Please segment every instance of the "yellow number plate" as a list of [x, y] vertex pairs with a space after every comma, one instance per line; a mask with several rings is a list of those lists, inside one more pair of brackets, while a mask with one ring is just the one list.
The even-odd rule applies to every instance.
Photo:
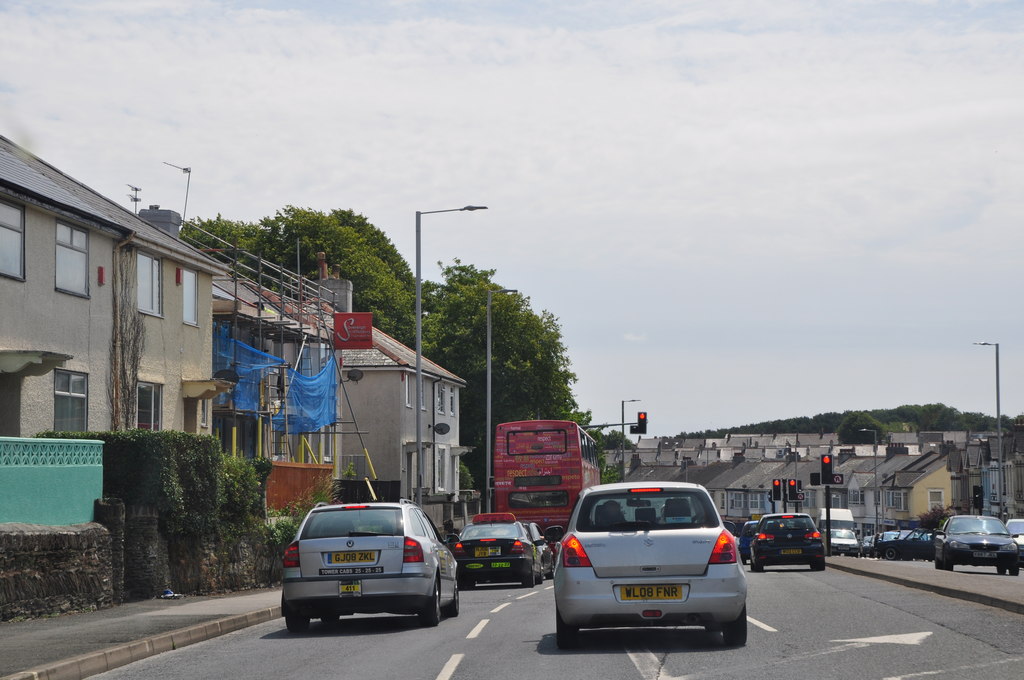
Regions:
[[474, 553], [474, 557], [484, 557], [497, 556], [501, 555], [501, 547], [476, 547]]
[[797, 548], [795, 549], [783, 549], [780, 553], [787, 555], [798, 555], [802, 554], [802, 549]]
[[683, 599], [684, 593], [684, 586], [680, 585], [624, 585], [619, 587], [620, 599], [624, 601], [678, 600]]
[[353, 564], [372, 563], [377, 561], [377, 551], [351, 551], [349, 552], [335, 552], [330, 554], [329, 564]]
[[339, 581], [339, 595], [346, 596], [357, 596], [361, 595], [361, 581]]

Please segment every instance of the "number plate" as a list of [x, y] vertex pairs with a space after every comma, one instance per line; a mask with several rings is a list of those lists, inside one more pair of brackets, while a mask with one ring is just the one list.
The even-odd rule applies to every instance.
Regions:
[[681, 585], [677, 585], [659, 584], [660, 585], [627, 585], [619, 586], [620, 600], [625, 601], [683, 600], [685, 586]]
[[336, 565], [341, 564], [354, 564], [373, 563], [377, 561], [377, 551], [347, 551], [343, 552], [338, 552], [328, 553], [327, 563]]
[[361, 596], [361, 581], [357, 580], [352, 581], [339, 581], [339, 595], [344, 596]]
[[993, 559], [997, 557], [997, 553], [989, 551], [973, 551], [972, 556], [978, 558], [984, 558]]
[[802, 554], [802, 549], [798, 548], [794, 549], [785, 549], [781, 550], [781, 554], [788, 555], [798, 555]]
[[494, 547], [476, 547], [474, 551], [474, 557], [484, 557], [497, 556], [501, 554], [501, 548], [496, 546]]
[[512, 563], [503, 561], [501, 562], [492, 562], [491, 565], [492, 568], [510, 568]]

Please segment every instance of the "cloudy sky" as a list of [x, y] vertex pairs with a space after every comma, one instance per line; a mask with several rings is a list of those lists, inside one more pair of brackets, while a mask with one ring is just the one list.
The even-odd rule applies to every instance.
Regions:
[[352, 209], [386, 232], [412, 265], [415, 257], [415, 212], [486, 204], [490, 210], [423, 216], [424, 278], [439, 278], [436, 262], [456, 260], [497, 271], [496, 280], [558, 317], [577, 376], [576, 396], [598, 423], [620, 422], [620, 411], [648, 410], [652, 434], [670, 434], [836, 411], [941, 402], [965, 411], [996, 412], [994, 348], [972, 346], [975, 341], [1000, 342], [1002, 414], [1024, 414], [1024, 316], [1014, 303], [1024, 275], [1024, 4], [1016, 0], [292, 0], [0, 0], [0, 133], [130, 210], [129, 184], [141, 187], [140, 202], [183, 211], [190, 176], [186, 216], [257, 221], [288, 205], [323, 210]]

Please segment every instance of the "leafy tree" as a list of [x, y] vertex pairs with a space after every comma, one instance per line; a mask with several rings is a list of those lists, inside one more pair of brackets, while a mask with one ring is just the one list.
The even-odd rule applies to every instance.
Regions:
[[636, 444], [631, 441], [621, 430], [612, 429], [604, 436], [604, 450], [617, 450], [621, 448], [627, 451], [631, 451], [636, 449]]
[[[857, 411], [848, 413], [843, 419], [836, 431], [840, 441], [845, 444], [864, 444], [874, 442], [876, 436], [879, 443], [884, 442], [884, 432], [882, 424], [868, 413]], [[871, 431], [860, 431], [862, 430], [873, 430]]]
[[946, 519], [956, 513], [954, 507], [950, 505], [946, 507], [936, 506], [918, 515], [919, 527], [926, 529], [938, 529]]

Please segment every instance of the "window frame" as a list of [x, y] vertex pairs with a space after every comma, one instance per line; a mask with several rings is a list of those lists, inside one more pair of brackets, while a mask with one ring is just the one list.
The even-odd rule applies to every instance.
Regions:
[[[53, 404], [54, 408], [53, 419], [55, 431], [76, 432], [83, 432], [88, 431], [88, 374], [80, 372], [55, 369], [54, 373]], [[59, 420], [59, 403], [66, 402], [70, 404], [72, 400], [81, 401], [81, 420], [80, 425], [68, 426], [61, 423], [71, 419], [66, 417]], [[75, 378], [81, 378], [83, 389], [80, 393], [72, 389]], [[59, 381], [64, 377], [68, 377], [68, 389], [64, 390], [60, 389]]]
[[[198, 308], [199, 304], [198, 289], [198, 273], [194, 270], [185, 268], [181, 268], [182, 304], [182, 317], [183, 323], [193, 326], [199, 326], [199, 315]], [[188, 316], [191, 307], [192, 319]]]
[[[17, 205], [0, 200], [0, 205], [9, 208], [17, 214], [19, 223], [15, 225], [0, 219], [0, 229], [15, 235], [18, 251], [15, 256], [18, 268], [18, 272], [2, 269], [4, 239], [0, 239], [0, 276], [5, 276], [21, 280], [25, 280], [25, 210], [23, 206]], [[4, 215], [0, 211], [0, 216]]]
[[[162, 259], [138, 250], [137, 255], [137, 303], [140, 312], [155, 316], [162, 316]], [[142, 280], [143, 282], [144, 269], [148, 280], [149, 298], [144, 305]], [[149, 263], [143, 268], [144, 259]]]
[[[55, 289], [61, 292], [88, 297], [89, 293], [89, 231], [58, 220], [55, 231], [55, 272], [54, 281]], [[83, 236], [84, 244], [80, 247], [75, 244], [76, 236]], [[62, 240], [62, 231], [68, 231], [71, 242]], [[80, 272], [71, 271], [75, 264], [80, 264]], [[74, 276], [75, 282], [67, 280], [72, 272]]]
[[[162, 384], [143, 381], [138, 381], [136, 389], [136, 427], [140, 429], [147, 429], [153, 431], [157, 431], [162, 430], [162, 407], [163, 403], [162, 396]], [[149, 397], [148, 411], [153, 414], [151, 417], [144, 426], [141, 416], [143, 412], [142, 403], [142, 391], [147, 388], [151, 390]]]

